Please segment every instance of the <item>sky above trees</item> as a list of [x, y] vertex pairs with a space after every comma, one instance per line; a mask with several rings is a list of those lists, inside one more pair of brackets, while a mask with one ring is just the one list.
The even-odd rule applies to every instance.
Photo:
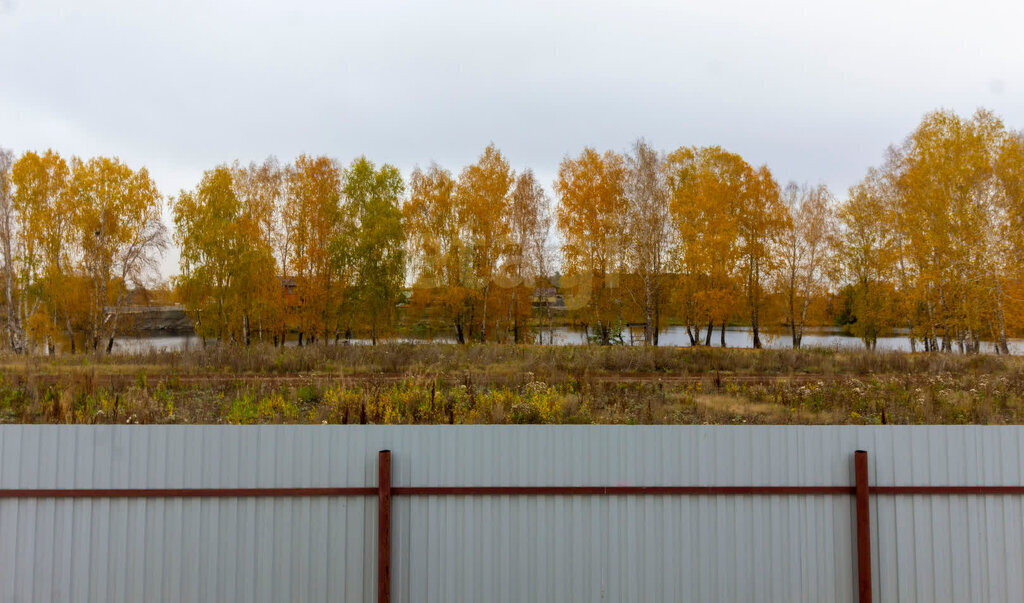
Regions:
[[[328, 2], [131, 2], [127, 0], [0, 0], [0, 144], [18, 152], [52, 147], [67, 156], [116, 155], [132, 166], [146, 166], [163, 194], [194, 187], [208, 166], [231, 160], [260, 161], [272, 153], [287, 161], [302, 153], [350, 159], [364, 154], [374, 162], [395, 164], [407, 177], [415, 166], [470, 164], [489, 141], [503, 149], [514, 169], [532, 168], [550, 195], [561, 159], [585, 146], [623, 151], [640, 135], [659, 148], [716, 145], [771, 168], [778, 180], [826, 184], [840, 197], [916, 125], [924, 113], [940, 107], [968, 114], [985, 105], [1011, 124], [1024, 123], [1024, 49], [1018, 41], [1024, 5], [1002, 1], [975, 2], [969, 9], [950, 3], [903, 1], [833, 5], [801, 2], [634, 3]], [[164, 275], [177, 273], [178, 256], [173, 250], [162, 261]]]

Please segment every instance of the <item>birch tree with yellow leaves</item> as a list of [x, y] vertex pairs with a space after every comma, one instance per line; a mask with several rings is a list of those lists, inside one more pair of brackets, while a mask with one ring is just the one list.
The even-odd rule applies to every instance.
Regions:
[[823, 298], [828, 292], [828, 264], [831, 260], [830, 247], [834, 235], [833, 196], [826, 186], [821, 185], [814, 187], [800, 186], [792, 182], [786, 186], [782, 197], [788, 211], [788, 217], [779, 247], [780, 266], [778, 287], [784, 298], [786, 320], [790, 327], [793, 349], [800, 348], [810, 309], [814, 300]]
[[405, 238], [400, 201], [404, 186], [400, 173], [394, 166], [385, 164], [378, 168], [364, 156], [353, 161], [345, 173], [343, 191], [352, 213], [355, 231], [355, 239], [351, 254], [354, 273], [353, 297], [357, 318], [369, 325], [371, 341], [376, 346], [380, 333], [389, 331], [394, 319], [396, 306], [400, 298], [405, 275]]
[[253, 324], [262, 324], [262, 315], [268, 306], [264, 299], [269, 293], [266, 283], [274, 283], [276, 271], [270, 245], [262, 226], [264, 208], [259, 195], [240, 196], [249, 188], [235, 181], [239, 170], [222, 166], [206, 172], [195, 192], [182, 191], [174, 206], [175, 238], [180, 250], [180, 267], [179, 288], [199, 334], [204, 337], [215, 337], [218, 341], [251, 344]]
[[899, 305], [911, 320], [911, 337], [921, 339], [926, 350], [978, 352], [983, 338], [994, 340], [997, 351], [1008, 353], [1006, 321], [1007, 288], [1012, 282], [1013, 215], [1018, 177], [1012, 175], [1014, 161], [1007, 161], [1007, 149], [1012, 149], [1015, 137], [992, 112], [980, 110], [967, 119], [945, 110], [928, 114], [901, 146], [892, 149], [884, 166], [872, 172], [854, 192], [862, 198], [870, 197], [878, 207], [873, 217], [891, 240], [892, 265], [898, 270], [890, 286], [898, 292]]
[[837, 213], [839, 227], [834, 242], [837, 255], [840, 259], [842, 272], [838, 276], [852, 288], [852, 311], [857, 321], [850, 326], [853, 333], [861, 339], [869, 350], [875, 349], [878, 338], [895, 325], [894, 294], [892, 283], [895, 251], [894, 232], [886, 218], [890, 213], [884, 196], [872, 185], [878, 181], [870, 179], [851, 188], [848, 199], [839, 206]]
[[294, 275], [299, 305], [296, 318], [300, 345], [304, 343], [304, 336], [308, 336], [307, 342], [313, 342], [318, 337], [325, 341], [340, 329], [340, 314], [346, 291], [352, 280], [352, 266], [349, 255], [353, 232], [350, 215], [343, 206], [341, 190], [342, 174], [338, 162], [325, 156], [315, 157], [300, 155], [288, 171], [286, 182], [286, 194], [282, 214], [282, 222], [290, 237], [291, 253], [289, 260], [290, 273]]
[[760, 337], [762, 316], [768, 284], [779, 265], [779, 244], [787, 226], [788, 218], [785, 206], [781, 201], [779, 187], [767, 166], [762, 166], [752, 172], [746, 184], [745, 194], [741, 196], [737, 222], [738, 230], [738, 248], [740, 259], [741, 282], [745, 290], [754, 349], [763, 347]]
[[435, 306], [441, 311], [443, 319], [453, 325], [455, 338], [458, 343], [466, 343], [469, 335], [471, 299], [473, 294], [472, 285], [475, 281], [470, 248], [466, 239], [466, 213], [462, 209], [456, 191], [456, 181], [449, 171], [433, 163], [427, 170], [415, 169], [410, 176], [409, 185], [410, 195], [403, 208], [403, 212], [413, 284], [413, 299], [424, 307]]
[[604, 346], [610, 344], [616, 331], [622, 324], [622, 298], [619, 281], [625, 258], [623, 226], [626, 220], [627, 205], [624, 192], [626, 169], [623, 157], [611, 151], [601, 154], [587, 147], [577, 158], [567, 157], [560, 163], [555, 189], [558, 196], [557, 223], [562, 236], [563, 270], [572, 295], [567, 305], [583, 312], [581, 318], [586, 326], [595, 328], [595, 339]]
[[71, 192], [74, 211], [72, 215], [75, 243], [81, 251], [80, 265], [88, 286], [87, 304], [88, 348], [96, 350], [103, 340], [109, 353], [119, 332], [123, 307], [127, 304], [131, 290], [152, 284], [160, 255], [167, 246], [166, 228], [161, 220], [161, 195], [145, 167], [135, 171], [116, 158], [98, 157], [84, 161], [76, 158], [71, 161]]
[[11, 173], [15, 161], [14, 154], [11, 150], [0, 147], [0, 246], [2, 250], [5, 312], [5, 346], [17, 353], [27, 352], [28, 344], [20, 311], [20, 292], [16, 283], [15, 263], [18, 228], [18, 222], [14, 203], [15, 187]]
[[523, 328], [532, 313], [532, 294], [535, 289], [539, 291], [545, 288], [543, 279], [549, 275], [548, 239], [551, 223], [549, 198], [531, 170], [527, 169], [519, 174], [512, 191], [509, 209], [509, 241], [505, 274], [509, 281], [505, 286], [511, 291], [511, 302], [509, 306], [509, 321], [512, 326], [513, 340], [516, 344], [523, 340]]
[[[997, 172], [1000, 186], [1004, 192], [998, 212], [998, 231], [1004, 236], [1004, 244], [1000, 248], [1004, 278], [1001, 292], [1005, 302], [1004, 310], [1006, 331], [1021, 332], [1024, 328], [1024, 132], [1010, 132], [1005, 138], [999, 152]], [[999, 347], [1001, 352], [1009, 352], [1008, 347], [1000, 343]]]
[[661, 327], [661, 316], [667, 292], [667, 266], [674, 239], [670, 211], [668, 181], [663, 156], [644, 140], [636, 140], [626, 159], [626, 174], [625, 191], [626, 205], [624, 226], [626, 239], [624, 243], [627, 269], [639, 283], [639, 288], [628, 287], [641, 311], [644, 327], [644, 344], [657, 346]]
[[17, 239], [19, 274], [18, 279], [22, 293], [21, 322], [30, 331], [29, 335], [38, 340], [45, 340], [46, 349], [52, 353], [55, 339], [60, 333], [67, 334], [71, 344], [71, 350], [75, 349], [75, 325], [79, 320], [82, 309], [74, 303], [81, 283], [75, 278], [73, 262], [77, 259], [76, 246], [71, 233], [74, 210], [70, 193], [70, 170], [66, 162], [56, 153], [51, 150], [41, 155], [34, 152], [25, 152], [13, 166], [12, 177], [16, 192], [13, 198], [14, 211], [20, 225], [20, 235]]
[[700, 345], [702, 328], [706, 326], [704, 344], [710, 346], [714, 324], [721, 324], [721, 346], [725, 346], [725, 326], [740, 305], [738, 281], [740, 252], [738, 239], [741, 201], [747, 192], [752, 173], [750, 166], [738, 155], [727, 152], [718, 147], [689, 147], [678, 149], [667, 156], [666, 165], [669, 193], [669, 204], [676, 242], [673, 252], [675, 270], [679, 276], [675, 290], [677, 313], [685, 325], [691, 345]]
[[493, 289], [495, 278], [501, 270], [510, 242], [510, 192], [515, 177], [507, 160], [493, 144], [487, 146], [477, 162], [465, 168], [460, 176], [457, 188], [458, 204], [464, 215], [466, 241], [470, 250], [475, 281], [475, 291], [481, 310], [479, 336], [481, 343], [487, 340], [489, 312], [489, 304], [493, 307]]
[[281, 270], [288, 253], [278, 255], [278, 251], [288, 247], [284, 241], [280, 220], [283, 199], [284, 173], [276, 157], [270, 157], [261, 163], [252, 163], [244, 167], [236, 162], [231, 169], [234, 192], [239, 204], [238, 227], [242, 232], [245, 285], [248, 293], [244, 301], [242, 338], [247, 345], [254, 336], [260, 341], [281, 342], [286, 328], [288, 311], [281, 279]]

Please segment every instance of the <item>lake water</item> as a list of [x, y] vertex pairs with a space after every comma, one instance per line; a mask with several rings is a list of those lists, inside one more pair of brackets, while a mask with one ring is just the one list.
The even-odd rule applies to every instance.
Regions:
[[[194, 335], [179, 336], [123, 337], [115, 340], [114, 352], [131, 354], [152, 351], [179, 351], [201, 348], [201, 339]], [[860, 339], [829, 329], [814, 329], [806, 331], [803, 338], [803, 347], [815, 347], [860, 350], [865, 348]], [[570, 327], [556, 327], [551, 333], [544, 331], [543, 342], [549, 344], [549, 335], [555, 345], [582, 345], [587, 342], [583, 330]], [[736, 348], [751, 348], [753, 343], [752, 330], [744, 327], [726, 328], [726, 346]], [[690, 343], [685, 327], [673, 326], [662, 330], [658, 345], [688, 347]], [[763, 348], [790, 349], [793, 341], [788, 333], [780, 332], [761, 333]], [[910, 351], [910, 342], [906, 336], [879, 337], [876, 348], [881, 351]], [[1011, 354], [1024, 354], [1024, 339], [1013, 339], [1009, 342]], [[994, 353], [995, 349], [992, 343], [984, 342], [981, 350], [985, 353]], [[712, 346], [719, 347], [720, 333], [717, 328], [712, 335]], [[453, 343], [454, 339], [439, 337], [431, 341]], [[636, 333], [634, 337], [637, 343], [642, 343], [642, 333]], [[349, 343], [366, 344], [369, 340], [354, 340]], [[292, 339], [286, 343], [290, 346], [296, 345], [296, 340]], [[424, 342], [420, 340], [402, 339], [402, 341]], [[629, 344], [628, 333], [623, 335]]]

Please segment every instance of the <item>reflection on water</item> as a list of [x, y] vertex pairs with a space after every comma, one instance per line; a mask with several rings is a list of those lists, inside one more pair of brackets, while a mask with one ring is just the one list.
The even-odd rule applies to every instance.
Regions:
[[[115, 340], [114, 352], [131, 354], [155, 351], [179, 351], [201, 348], [202, 340], [194, 335], [180, 336], [124, 337]], [[802, 346], [841, 349], [865, 349], [860, 339], [829, 330], [819, 329], [805, 332]], [[568, 327], [557, 327], [551, 332], [543, 332], [543, 343], [552, 343], [560, 345], [581, 345], [587, 343], [583, 329]], [[673, 326], [663, 330], [659, 337], [659, 345], [687, 347], [690, 343], [685, 327]], [[751, 329], [742, 327], [726, 328], [726, 347], [751, 348], [753, 340]], [[910, 342], [906, 336], [892, 336], [878, 338], [877, 347], [878, 351], [911, 351]], [[792, 337], [787, 333], [780, 332], [770, 333], [762, 332], [760, 336], [764, 347], [777, 349], [792, 348]], [[1014, 339], [1009, 342], [1011, 354], [1024, 354], [1024, 339]], [[995, 347], [991, 342], [984, 342], [981, 349], [985, 353], [995, 353]], [[720, 346], [720, 330], [715, 330], [712, 337], [712, 346]], [[431, 341], [453, 343], [453, 338], [437, 337]], [[634, 340], [638, 343], [642, 342], [642, 333], [635, 333]], [[367, 344], [369, 340], [355, 340], [348, 343]], [[425, 340], [404, 339], [399, 340], [417, 343]], [[296, 339], [287, 341], [288, 346], [296, 345]], [[623, 334], [628, 344], [630, 339], [628, 334]]]
[[119, 353], [134, 354], [148, 352], [171, 351], [182, 351], [201, 347], [201, 339], [194, 335], [172, 336], [160, 335], [162, 336], [136, 337], [122, 337], [115, 339], [113, 351]]
[[[842, 349], [865, 349], [864, 343], [858, 338], [828, 329], [805, 330], [802, 340], [802, 347], [812, 347]], [[726, 329], [725, 347], [742, 348], [753, 348], [753, 335], [750, 328], [742, 327], [731, 327]], [[690, 347], [690, 340], [685, 327], [674, 326], [663, 329], [659, 336], [659, 346], [669, 346]], [[764, 348], [787, 349], [792, 347], [792, 336], [787, 332], [770, 332], [760, 331], [760, 338]], [[905, 336], [878, 337], [876, 347], [877, 351], [911, 351], [910, 340]], [[557, 329], [553, 336], [554, 343], [567, 344], [581, 344], [586, 342], [585, 336], [581, 329]], [[1010, 353], [1018, 354], [1024, 351], [1024, 340], [1009, 340]], [[720, 329], [715, 329], [710, 342], [715, 347], [719, 347], [721, 338]], [[995, 353], [995, 348], [992, 342], [982, 342], [983, 353]], [[642, 332], [634, 335], [634, 339], [642, 343]], [[921, 351], [921, 345], [919, 341], [916, 348]], [[702, 331], [701, 343], [706, 335]], [[627, 343], [630, 337], [625, 336]]]

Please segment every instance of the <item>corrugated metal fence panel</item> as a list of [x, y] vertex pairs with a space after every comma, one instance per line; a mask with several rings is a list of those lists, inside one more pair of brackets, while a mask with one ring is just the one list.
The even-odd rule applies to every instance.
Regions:
[[[361, 497], [317, 498], [0, 500], [0, 601], [354, 601], [371, 600], [376, 588], [373, 562], [363, 562], [375, 558], [375, 500]], [[360, 438], [339, 438], [327, 431], [267, 428], [53, 427], [0, 427], [0, 488], [138, 488], [363, 485], [377, 474]]]
[[[296, 427], [1, 426], [0, 488], [107, 488], [376, 486], [377, 451], [393, 450], [393, 486], [661, 485], [788, 486], [852, 485], [852, 451], [867, 449], [873, 485], [1023, 485], [1024, 429], [1015, 427], [645, 427], [634, 426]], [[852, 601], [855, 597], [854, 509], [852, 496], [650, 497], [411, 497], [394, 498], [392, 589], [394, 601]], [[373, 497], [328, 498], [156, 499], [0, 499], [0, 601], [140, 601], [370, 601], [375, 597], [376, 502]], [[876, 496], [872, 496], [873, 573], [877, 601], [1024, 601], [1024, 508], [1018, 496]]]
[[[496, 496], [452, 499], [425, 497], [397, 498], [395, 504], [395, 586], [400, 600], [462, 601], [673, 600], [704, 601], [851, 601], [854, 594], [851, 497], [518, 497]], [[828, 433], [724, 428], [626, 428], [590, 427], [471, 429], [453, 438], [446, 430], [413, 431], [393, 447], [396, 484], [421, 485], [850, 485], [850, 455], [821, 455], [819, 448], [834, 446]], [[430, 454], [402, 455], [404, 449], [426, 451]]]
[[[872, 496], [873, 572], [879, 601], [1024, 601], [1024, 496]], [[988, 486], [1024, 484], [1024, 430], [1018, 427], [929, 427], [872, 429], [870, 438], [860, 438], [861, 445], [871, 451], [871, 482], [878, 485], [977, 485]]]

